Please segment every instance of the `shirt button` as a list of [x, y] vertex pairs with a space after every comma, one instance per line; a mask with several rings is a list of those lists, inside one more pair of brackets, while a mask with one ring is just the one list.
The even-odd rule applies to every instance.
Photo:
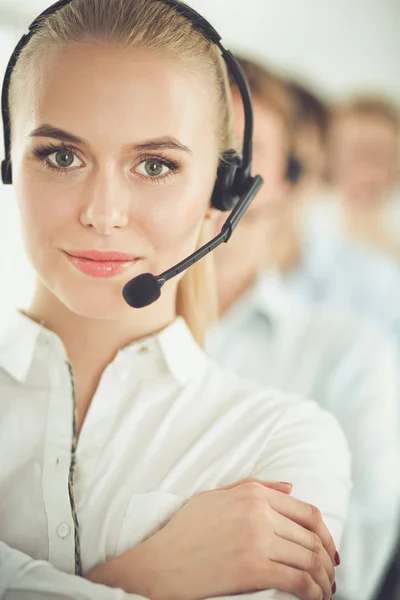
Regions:
[[143, 355], [145, 354], [149, 354], [150, 352], [150, 347], [147, 345], [144, 344], [140, 346], [139, 350], [139, 354]]
[[70, 535], [71, 530], [70, 526], [66, 523], [60, 523], [57, 528], [57, 534], [60, 538], [64, 539]]

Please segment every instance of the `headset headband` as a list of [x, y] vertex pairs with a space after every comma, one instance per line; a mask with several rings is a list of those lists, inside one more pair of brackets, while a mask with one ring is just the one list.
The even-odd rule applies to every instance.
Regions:
[[[251, 174], [253, 122], [253, 111], [250, 90], [245, 76], [241, 66], [230, 51], [226, 50], [221, 43], [221, 37], [211, 24], [192, 8], [176, 0], [157, 0], [177, 11], [191, 22], [205, 38], [218, 46], [229, 70], [233, 77], [242, 98], [245, 117], [245, 127], [242, 150], [242, 163], [240, 171], [243, 184]], [[17, 45], [8, 63], [3, 84], [1, 104], [3, 125], [5, 158], [2, 162], [2, 175], [4, 183], [12, 183], [11, 166], [11, 132], [9, 104], [9, 93], [11, 77], [21, 52], [40, 28], [44, 20], [72, 2], [74, 0], [59, 0], [40, 14], [29, 26], [29, 32], [23, 36]]]

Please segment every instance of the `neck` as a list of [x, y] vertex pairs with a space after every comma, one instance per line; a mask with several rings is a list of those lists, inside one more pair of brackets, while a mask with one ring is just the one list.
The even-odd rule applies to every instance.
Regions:
[[348, 199], [344, 199], [342, 203], [342, 216], [344, 229], [350, 236], [354, 236], [363, 239], [373, 241], [381, 238], [384, 234], [383, 219], [383, 204], [376, 202], [372, 203], [366, 202], [359, 202]]
[[215, 253], [215, 260], [219, 316], [223, 316], [252, 286], [256, 280], [259, 272], [265, 265], [265, 259], [268, 244], [264, 221], [260, 218], [256, 218], [247, 216], [237, 229], [228, 244], [220, 246]]
[[74, 375], [79, 417], [78, 430], [86, 414], [103, 372], [107, 366], [115, 357], [119, 350], [136, 341], [156, 333], [173, 321], [176, 315], [173, 295], [170, 290], [165, 289], [164, 298], [156, 303], [146, 308], [138, 310], [130, 309], [123, 312], [123, 317], [112, 319], [89, 318], [79, 315], [70, 310], [46, 288], [38, 282], [30, 309], [27, 314], [34, 320], [40, 323], [59, 337], [65, 346]]
[[301, 240], [298, 228], [298, 224], [289, 219], [287, 219], [282, 228], [274, 233], [273, 238], [270, 245], [271, 251], [268, 257], [268, 262], [267, 266], [276, 268], [282, 275], [289, 273], [294, 270], [301, 260]]
[[359, 242], [366, 244], [381, 252], [387, 254], [396, 261], [400, 261], [400, 245], [396, 237], [393, 235], [385, 222], [384, 206], [376, 204], [363, 206], [347, 203], [343, 203], [342, 218], [342, 226], [347, 235]]
[[232, 240], [231, 246], [227, 245], [219, 249], [216, 254], [217, 280], [219, 315], [223, 316], [254, 284], [261, 269], [268, 268], [277, 268], [280, 272], [285, 273], [293, 269], [299, 262], [301, 258], [301, 241], [295, 222], [285, 219], [283, 226], [261, 227], [249, 226], [247, 235], [245, 229], [239, 230], [236, 240]]

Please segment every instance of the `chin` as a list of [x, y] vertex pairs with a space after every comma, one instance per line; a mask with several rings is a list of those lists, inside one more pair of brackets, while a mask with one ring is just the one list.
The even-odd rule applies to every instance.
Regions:
[[100, 286], [90, 282], [86, 283], [81, 281], [78, 283], [75, 282], [68, 285], [64, 285], [53, 291], [61, 303], [70, 311], [75, 314], [85, 318], [111, 320], [115, 320], [132, 315], [132, 308], [127, 305], [122, 295], [122, 291], [124, 282], [113, 282], [109, 281]]
[[80, 303], [72, 303], [69, 305], [65, 304], [70, 311], [77, 315], [86, 319], [106, 320], [113, 321], [119, 320], [127, 317], [127, 315], [131, 314], [133, 309], [125, 304], [125, 307], [108, 306], [103, 303], [91, 306]]
[[360, 207], [370, 207], [375, 205], [379, 205], [379, 197], [368, 189], [369, 190], [356, 191], [353, 195], [353, 204]]

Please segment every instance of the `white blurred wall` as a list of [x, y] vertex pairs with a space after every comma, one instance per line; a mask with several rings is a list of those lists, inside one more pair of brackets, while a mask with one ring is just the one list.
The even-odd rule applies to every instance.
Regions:
[[[313, 82], [319, 83], [326, 92], [336, 95], [343, 95], [362, 86], [368, 86], [385, 92], [400, 104], [400, 0], [187, 0], [189, 4], [204, 14], [220, 32], [224, 39], [235, 47], [259, 53], [272, 63], [289, 71], [302, 73]], [[25, 14], [25, 24], [51, 3], [47, 0], [0, 0], [0, 24], [4, 14], [9, 13], [22, 32]], [[5, 45], [2, 39], [1, 44], [2, 56]]]
[[[400, 0], [189, 0], [190, 4], [205, 15], [223, 35], [224, 41], [236, 49], [244, 50], [262, 56], [274, 66], [282, 69], [289, 74], [299, 74], [326, 94], [338, 98], [364, 88], [384, 93], [400, 105]], [[7, 321], [6, 313], [18, 305], [27, 305], [32, 288], [33, 275], [23, 254], [13, 191], [0, 185], [0, 329]], [[0, 73], [3, 74], [11, 50], [30, 22], [38, 13], [49, 6], [48, 0], [0, 0]]]
[[361, 87], [369, 87], [387, 94], [400, 104], [400, 0], [190, 0], [189, 4], [203, 13], [234, 48], [243, 49], [262, 56], [272, 64], [294, 74], [302, 74], [312, 83], [319, 85], [324, 92], [337, 96], [343, 96]]

